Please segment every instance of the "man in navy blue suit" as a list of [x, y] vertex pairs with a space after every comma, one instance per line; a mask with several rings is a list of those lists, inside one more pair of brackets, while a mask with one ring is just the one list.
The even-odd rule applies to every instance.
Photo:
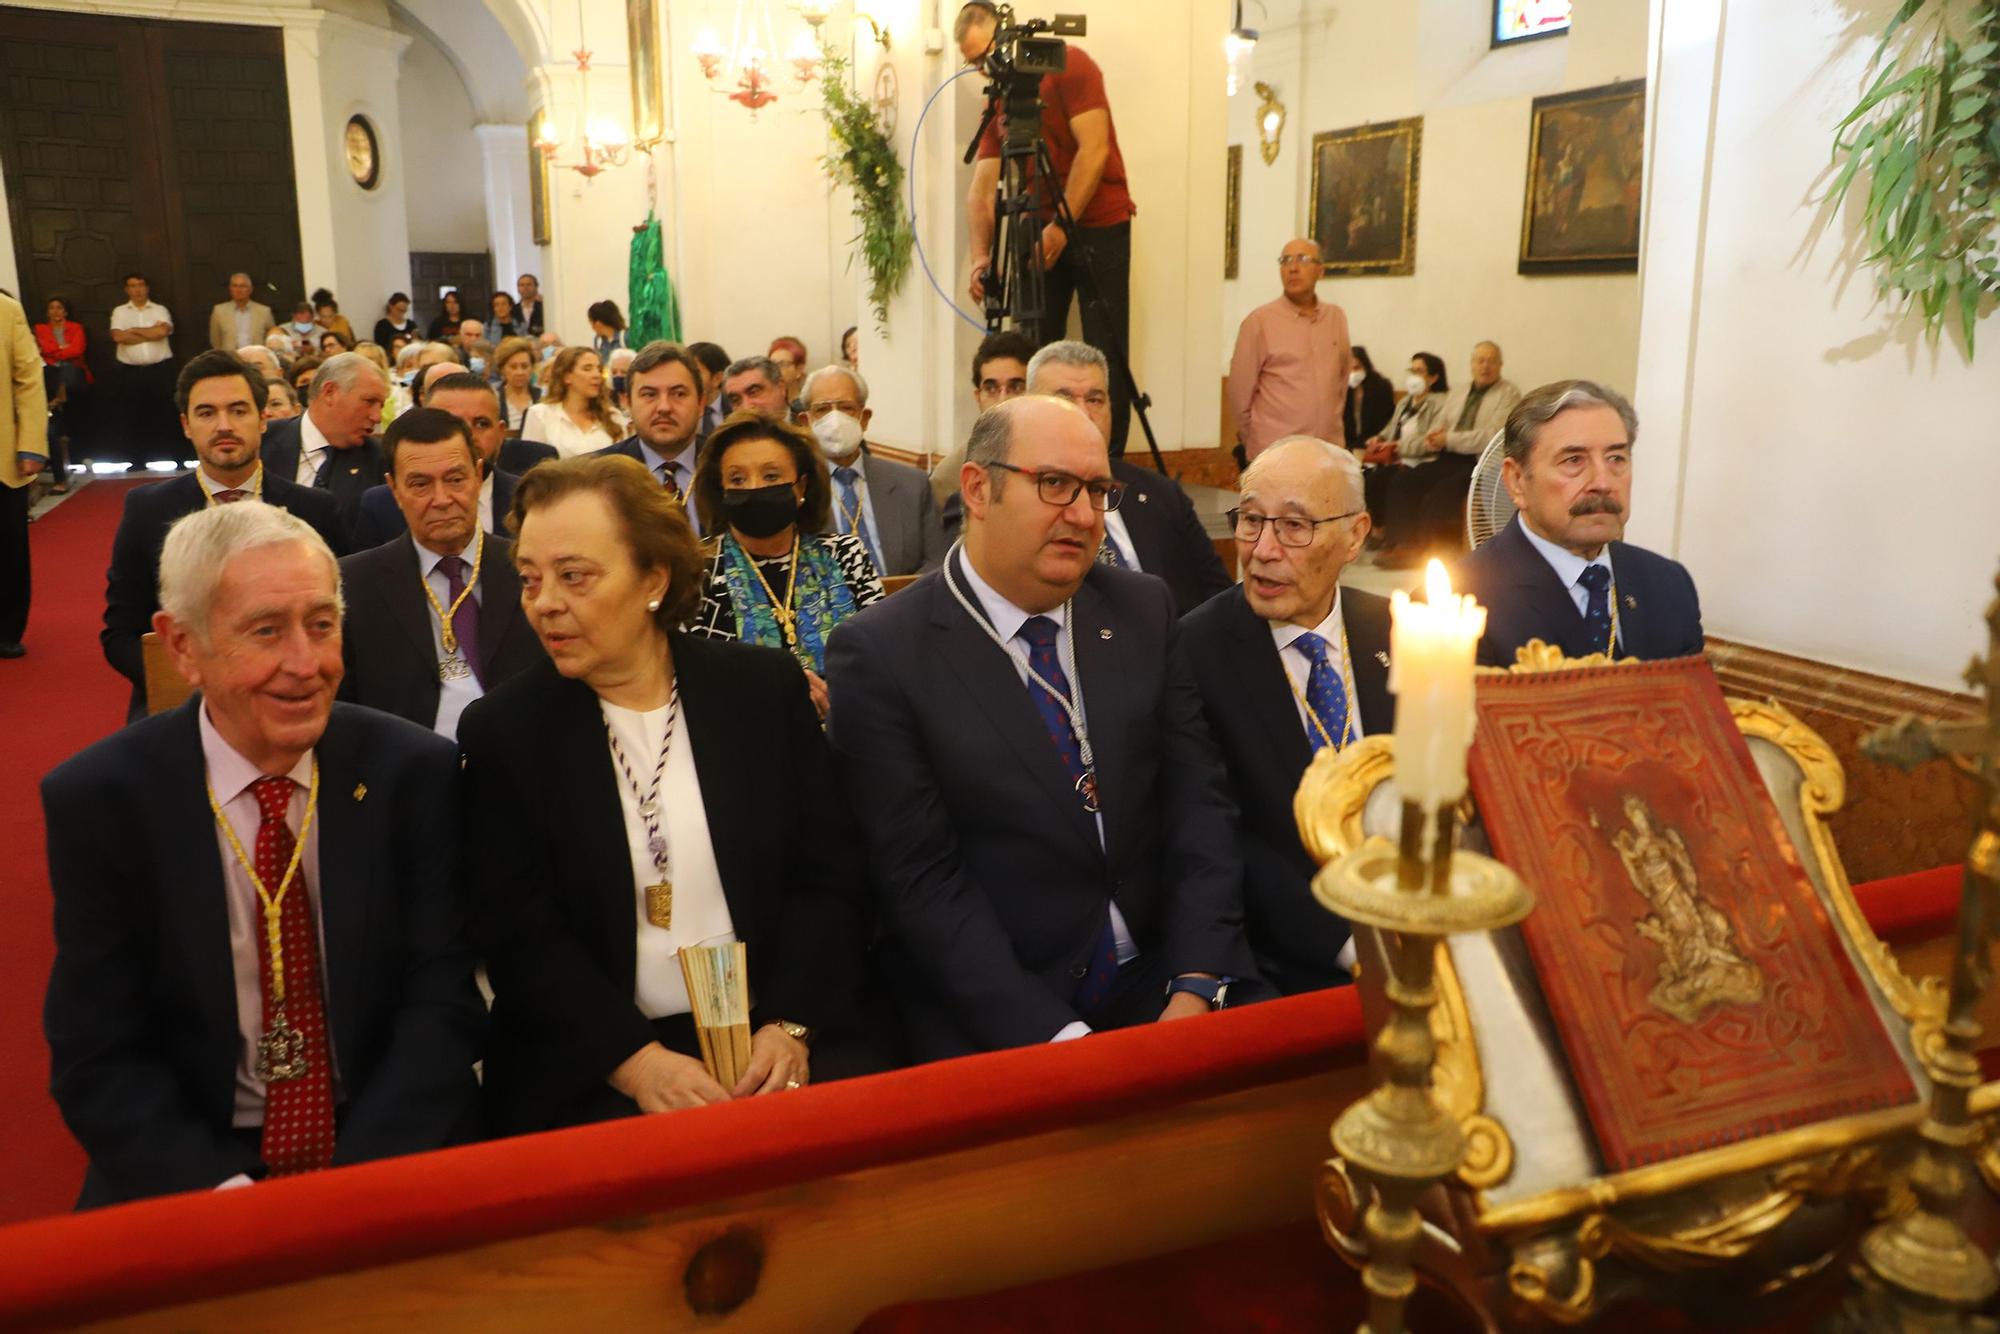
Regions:
[[1663, 659], [1700, 654], [1704, 647], [1697, 588], [1680, 563], [1621, 541], [1631, 497], [1631, 459], [1638, 421], [1630, 403], [1612, 389], [1586, 380], [1563, 380], [1542, 386], [1523, 397], [1506, 419], [1502, 478], [1519, 512], [1506, 528], [1459, 563], [1454, 580], [1457, 591], [1473, 595], [1489, 612], [1478, 654], [1483, 666], [1512, 667], [1517, 651], [1534, 638], [1561, 649], [1567, 658], [1606, 653], [1617, 658]]
[[989, 409], [974, 427], [961, 473], [967, 534], [938, 572], [843, 624], [830, 639], [828, 732], [850, 791], [869, 794], [857, 811], [891, 944], [885, 953], [914, 1055], [924, 1059], [1077, 1037], [1099, 1029], [1196, 1014], [1260, 993], [1242, 924], [1242, 868], [1236, 813], [1180, 647], [1172, 596], [1158, 579], [1098, 563], [1105, 513], [1123, 497], [1100, 432], [1078, 407], [1032, 395]]
[[[465, 423], [480, 462], [482, 478], [478, 499], [478, 522], [482, 531], [503, 536], [518, 475], [499, 466], [498, 459], [507, 433], [496, 390], [482, 377], [461, 370], [436, 379], [427, 389], [422, 406], [446, 411]], [[365, 551], [396, 539], [408, 531], [407, 520], [387, 481], [362, 495], [356, 533], [355, 551]], [[392, 474], [385, 442], [383, 452], [385, 468]], [[540, 445], [554, 457], [554, 448]]]
[[359, 353], [342, 353], [328, 359], [315, 375], [298, 415], [272, 423], [265, 436], [263, 460], [271, 473], [302, 485], [330, 493], [339, 505], [342, 521], [350, 532], [358, 531], [361, 495], [385, 480], [379, 437], [374, 434], [389, 392], [386, 373]]
[[627, 367], [626, 376], [634, 435], [595, 452], [627, 456], [643, 465], [681, 505], [691, 528], [702, 537], [700, 518], [695, 507], [685, 502], [690, 493], [702, 438], [701, 429], [704, 418], [702, 394], [703, 366], [686, 346], [657, 339], [640, 350]]
[[57, 951], [43, 1010], [54, 1100], [90, 1160], [79, 1207], [231, 1185], [441, 1147], [475, 1131], [476, 1075], [485, 1018], [460, 917], [456, 747], [408, 722], [333, 700], [342, 675], [340, 587], [332, 553], [303, 520], [255, 500], [211, 507], [178, 522], [162, 551], [160, 633], [182, 674], [201, 691], [184, 706], [126, 728], [55, 768], [42, 782]]

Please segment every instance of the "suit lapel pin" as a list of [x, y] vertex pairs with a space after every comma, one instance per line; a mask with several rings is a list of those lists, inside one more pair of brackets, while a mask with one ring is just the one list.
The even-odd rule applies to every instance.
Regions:
[[1141, 504], [1149, 503], [1149, 496], [1143, 492], [1140, 492], [1137, 497]]
[[1636, 597], [1628, 594], [1624, 598], [1624, 602], [1627, 610], [1636, 610], [1638, 604]]
[[1107, 641], [1113, 638], [1113, 633], [1111, 629], [1107, 628], [1102, 628], [1099, 632], [1099, 639]]
[[1382, 650], [1375, 651], [1374, 657], [1382, 667], [1386, 668], [1390, 665], [1390, 661], [1388, 653]]
[[367, 788], [365, 783], [356, 785], [353, 791], [352, 796], [353, 800], [358, 803], [364, 800], [367, 794]]

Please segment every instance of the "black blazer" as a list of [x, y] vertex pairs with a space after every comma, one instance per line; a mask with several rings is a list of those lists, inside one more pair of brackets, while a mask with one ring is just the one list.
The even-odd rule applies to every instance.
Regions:
[[[351, 533], [359, 530], [360, 497], [369, 489], [388, 480], [380, 436], [371, 436], [355, 449], [330, 451], [313, 483], [313, 489], [330, 492], [339, 506], [341, 519]], [[288, 481], [296, 476], [300, 460], [302, 414], [268, 424], [261, 449], [267, 476], [274, 473]]]
[[[205, 790], [196, 699], [112, 735], [54, 769], [42, 783], [57, 948], [43, 1015], [52, 1058], [51, 1092], [90, 1161], [79, 1207], [215, 1186], [237, 1173], [259, 1174], [258, 1151], [230, 1130], [241, 1045], [221, 856]], [[327, 1013], [344, 1100], [333, 1162], [346, 1164], [442, 1147], [476, 1127], [476, 1077], [485, 1022], [461, 915], [455, 757], [448, 742], [396, 719], [337, 702], [319, 746], [318, 852]]]
[[[1181, 622], [1183, 642], [1211, 728], [1220, 744], [1243, 818], [1244, 902], [1249, 941], [1264, 977], [1285, 994], [1344, 983], [1352, 979], [1334, 960], [1351, 933], [1347, 921], [1323, 909], [1311, 895], [1310, 882], [1318, 867], [1300, 843], [1292, 801], [1311, 754], [1294, 695], [1267, 622], [1255, 615], [1239, 585], [1192, 612]], [[1345, 587], [1339, 594], [1362, 730], [1368, 735], [1386, 735], [1394, 729], [1394, 701], [1387, 688], [1390, 611], [1386, 598]]]
[[[435, 723], [441, 690], [437, 672], [437, 649], [428, 602], [422, 592], [419, 553], [408, 533], [340, 561], [346, 604], [343, 649], [346, 671], [339, 697], [397, 716], [429, 729]], [[520, 586], [508, 540], [487, 536], [478, 574], [480, 664], [490, 690], [546, 659], [540, 641], [520, 610]]]
[[546, 299], [538, 297], [531, 310], [517, 298], [515, 306], [515, 321], [524, 336], [535, 337], [544, 332], [546, 313]]
[[[146, 716], [142, 636], [150, 630], [153, 614], [158, 611], [158, 574], [160, 555], [168, 531], [175, 521], [206, 506], [206, 496], [196, 475], [192, 473], [129, 490], [112, 548], [100, 642], [107, 662], [133, 683], [128, 722]], [[313, 526], [338, 558], [350, 550], [348, 532], [332, 497], [294, 484], [266, 463], [261, 490], [264, 501], [287, 510]]]
[[[655, 1038], [637, 1003], [634, 886], [616, 770], [596, 695], [544, 661], [470, 706], [462, 717], [468, 867], [481, 889], [475, 921], [494, 992], [494, 1035], [483, 1071], [492, 1130], [518, 1134], [573, 1122], [616, 1066]], [[774, 1017], [837, 1032], [856, 1023], [864, 971], [861, 860], [801, 669], [781, 651], [676, 634], [670, 637], [687, 740], [694, 748], [709, 831], [737, 938], [746, 944], [755, 1025]]]
[[421, 328], [413, 318], [406, 317], [404, 325], [400, 327], [393, 324], [384, 316], [376, 321], [372, 332], [374, 341], [387, 354], [395, 337], [399, 335], [414, 339], [420, 336]]
[[[510, 436], [502, 444], [495, 461], [495, 470], [510, 474], [517, 478], [539, 463], [557, 459], [560, 453], [554, 446], [541, 442], [523, 440], [516, 436]], [[504, 526], [503, 512], [496, 504], [495, 521], [497, 526]]]
[[1169, 975], [1206, 971], [1251, 980], [1255, 970], [1243, 933], [1237, 816], [1180, 647], [1171, 597], [1159, 580], [1097, 565], [1073, 597], [1075, 653], [1101, 790], [1104, 843], [1080, 802], [1010, 657], [958, 603], [939, 571], [840, 625], [828, 651], [829, 733], [847, 791], [868, 794], [858, 813], [887, 934], [902, 956], [895, 973], [917, 994], [903, 1018], [915, 1052], [926, 1058], [1044, 1042], [1079, 1017], [1069, 1002], [1111, 899], [1115, 900], [1140, 949]]
[[[1488, 611], [1487, 627], [1477, 655], [1482, 666], [1513, 666], [1516, 650], [1535, 638], [1559, 647], [1567, 657], [1604, 652], [1604, 643], [1593, 643], [1581, 614], [1549, 563], [1524, 535], [1518, 514], [1503, 530], [1459, 562], [1454, 573], [1454, 590], [1472, 594]], [[1609, 545], [1618, 601], [1619, 657], [1663, 659], [1701, 654], [1705, 647], [1697, 591], [1689, 572], [1680, 563], [1635, 546], [1616, 541]]]
[[1344, 409], [1345, 444], [1350, 448], [1359, 448], [1382, 431], [1394, 413], [1395, 407], [1394, 390], [1387, 378], [1377, 372], [1367, 372], [1360, 389], [1349, 389]]
[[[356, 552], [365, 551], [391, 541], [407, 532], [407, 523], [391, 492], [387, 482], [370, 488], [362, 495], [354, 528]], [[488, 531], [504, 535], [506, 515], [511, 507], [514, 488], [519, 479], [517, 475], [496, 467], [493, 472], [494, 484], [494, 527]]]

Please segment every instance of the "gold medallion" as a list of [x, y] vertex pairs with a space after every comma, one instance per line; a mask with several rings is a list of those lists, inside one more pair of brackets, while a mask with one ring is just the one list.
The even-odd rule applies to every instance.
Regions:
[[303, 1077], [310, 1069], [303, 1032], [289, 1024], [281, 1008], [274, 1012], [269, 1025], [257, 1045], [256, 1076], [267, 1083], [280, 1083]]
[[660, 929], [672, 929], [672, 915], [673, 888], [671, 880], [663, 880], [645, 887], [647, 921]]

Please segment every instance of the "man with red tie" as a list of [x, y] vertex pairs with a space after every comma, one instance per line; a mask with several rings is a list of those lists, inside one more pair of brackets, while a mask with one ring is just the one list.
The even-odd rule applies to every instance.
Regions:
[[333, 699], [341, 678], [341, 594], [333, 554], [309, 524], [273, 506], [250, 500], [212, 506], [178, 521], [162, 549], [157, 629], [180, 672], [200, 691], [185, 705], [122, 730], [56, 768], [42, 782], [57, 950], [44, 1009], [55, 1101], [90, 1160], [78, 1207], [226, 1186], [440, 1147], [476, 1130], [475, 1074], [485, 1020], [461, 923], [454, 747], [418, 726]]

